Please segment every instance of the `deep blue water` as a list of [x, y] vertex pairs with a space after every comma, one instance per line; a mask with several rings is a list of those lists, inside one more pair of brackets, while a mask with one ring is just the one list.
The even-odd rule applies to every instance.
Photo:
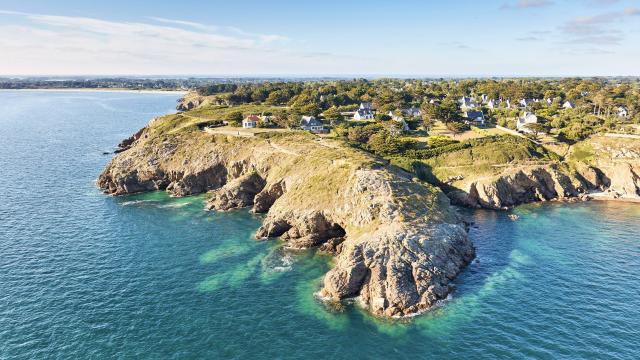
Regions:
[[409, 322], [376, 321], [351, 305], [341, 312], [317, 304], [313, 297], [329, 260], [310, 251], [286, 253], [277, 242], [256, 242], [250, 238], [261, 220], [243, 211], [220, 214], [203, 212], [202, 198], [168, 199], [162, 192], [119, 198], [103, 196], [93, 182], [110, 157], [102, 154], [155, 116], [172, 111], [177, 95], [108, 93], [0, 92], [0, 359], [166, 359], [226, 358], [339, 359], [373, 358], [396, 359], [448, 358], [637, 358], [640, 353], [640, 206], [604, 203], [526, 205], [513, 211], [521, 217], [513, 222], [504, 212], [464, 211], [476, 222], [470, 233], [477, 247], [478, 259], [457, 279], [457, 290], [444, 306]]

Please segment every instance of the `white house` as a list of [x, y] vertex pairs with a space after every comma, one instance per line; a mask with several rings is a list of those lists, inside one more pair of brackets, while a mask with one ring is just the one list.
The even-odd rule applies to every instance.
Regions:
[[469, 108], [473, 108], [477, 107], [477, 103], [472, 99], [469, 97], [464, 96], [459, 100], [460, 106], [463, 109]]
[[372, 120], [374, 119], [374, 115], [373, 111], [366, 109], [359, 109], [353, 114], [353, 119], [359, 121], [368, 120]]
[[371, 103], [366, 102], [362, 102], [364, 103], [361, 103], [359, 109], [355, 111], [354, 116], [353, 114], [353, 119], [358, 121], [369, 120], [374, 120], [374, 112], [372, 108]]
[[531, 131], [532, 130], [528, 129], [526, 125], [529, 124], [538, 123], [538, 119], [536, 115], [530, 112], [525, 112], [524, 115], [517, 120], [517, 130], [521, 132], [530, 133]]
[[565, 109], [572, 109], [576, 108], [576, 106], [574, 102], [570, 100], [568, 100], [561, 106]]
[[408, 109], [403, 109], [401, 110], [404, 115], [411, 118], [418, 118], [422, 116], [422, 113], [420, 109], [418, 108], [406, 108]]
[[484, 115], [482, 111], [469, 110], [464, 112], [464, 117], [468, 119], [466, 122], [472, 124], [476, 126], [485, 126], [485, 120]]
[[389, 111], [388, 115], [394, 120], [400, 121], [398, 120], [405, 118], [418, 118], [422, 116], [422, 111], [418, 108], [404, 108], [406, 109], [401, 109], [399, 110], [402, 116], [395, 116], [396, 112]]
[[312, 116], [302, 116], [300, 122], [300, 128], [303, 130], [310, 131], [314, 133], [323, 133], [327, 131], [327, 129], [326, 129], [321, 121]]
[[488, 107], [491, 109], [495, 109], [499, 107], [500, 102], [501, 101], [492, 99], [488, 101], [487, 106]]
[[256, 115], [250, 115], [243, 119], [242, 123], [242, 127], [245, 128], [256, 128], [258, 123], [260, 120], [260, 118]]
[[521, 107], [525, 107], [525, 108], [530, 105], [532, 101], [529, 99], [521, 99], [519, 100], [519, 104]]
[[617, 108], [617, 113], [619, 117], [622, 117], [627, 118], [628, 116], [628, 111], [625, 107], [621, 106]]
[[486, 103], [490, 100], [489, 99], [488, 95], [484, 94], [482, 94], [481, 97], [482, 103]]

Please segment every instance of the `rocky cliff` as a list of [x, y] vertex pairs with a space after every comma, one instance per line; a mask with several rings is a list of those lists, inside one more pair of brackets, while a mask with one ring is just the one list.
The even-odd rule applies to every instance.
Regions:
[[465, 176], [444, 187], [454, 203], [467, 206], [494, 209], [502, 209], [530, 202], [555, 200], [588, 199], [593, 192], [600, 192], [610, 198], [640, 199], [640, 140], [594, 137], [584, 142], [577, 144], [565, 162], [556, 161], [538, 165], [524, 165], [516, 163], [501, 167], [499, 173], [488, 176]]
[[323, 298], [337, 300], [358, 296], [366, 309], [379, 316], [406, 316], [428, 309], [452, 291], [451, 282], [474, 256], [474, 249], [467, 237], [466, 230], [440, 190], [412, 178], [411, 174], [388, 166], [371, 156], [329, 140], [320, 140], [308, 134], [296, 133], [275, 134], [252, 137], [239, 137], [207, 134], [194, 126], [179, 126], [180, 117], [173, 116], [158, 119], [138, 134], [126, 148], [113, 159], [99, 177], [98, 186], [109, 194], [120, 195], [144, 191], [165, 190], [175, 196], [209, 192], [208, 209], [222, 211], [247, 206], [254, 212], [267, 214], [256, 234], [257, 239], [279, 237], [293, 248], [319, 247], [336, 255], [333, 268], [327, 273], [319, 293]]

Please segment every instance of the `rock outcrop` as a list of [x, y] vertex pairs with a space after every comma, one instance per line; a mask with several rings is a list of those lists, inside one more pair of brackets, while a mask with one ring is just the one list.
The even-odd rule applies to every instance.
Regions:
[[216, 189], [211, 193], [211, 197], [207, 203], [207, 209], [212, 210], [224, 211], [230, 209], [246, 207], [253, 205], [256, 195], [261, 192], [265, 185], [265, 181], [255, 172], [251, 172], [230, 181], [220, 188]]
[[584, 192], [588, 184], [581, 182], [576, 176], [570, 176], [555, 165], [510, 169], [498, 176], [471, 181], [466, 188], [451, 191], [449, 195], [454, 202], [463, 205], [474, 207], [480, 207], [492, 209], [502, 209], [521, 204], [539, 201], [547, 201], [557, 199], [565, 199], [575, 197]]
[[[565, 161], [550, 161], [536, 165], [528, 165], [520, 163], [502, 164], [494, 168], [500, 172], [487, 175], [486, 171], [481, 175], [455, 177], [448, 174], [448, 178], [440, 180], [454, 203], [467, 206], [494, 209], [502, 209], [525, 203], [553, 200], [568, 200], [580, 198], [590, 199], [592, 194], [597, 195], [599, 199], [617, 199], [621, 198], [640, 201], [640, 140], [595, 136], [573, 146], [579, 150], [579, 158], [570, 153]], [[465, 171], [469, 172], [469, 168], [465, 166]]]
[[491, 209], [504, 209], [523, 204], [534, 202], [556, 200], [569, 200], [581, 197], [588, 198], [589, 192], [608, 192], [613, 198], [624, 197], [635, 198], [640, 196], [640, 171], [629, 162], [620, 162], [615, 164], [597, 168], [583, 164], [576, 164], [578, 168], [571, 168], [562, 164], [554, 164], [530, 167], [520, 167], [516, 166], [512, 169], [508, 169], [498, 176], [471, 180], [461, 188], [452, 188], [447, 194], [454, 204]]
[[336, 254], [335, 265], [326, 275], [319, 296], [334, 300], [358, 296], [366, 309], [379, 316], [406, 316], [426, 310], [452, 291], [451, 281], [474, 258], [474, 248], [468, 239], [466, 230], [446, 197], [439, 189], [414, 180], [410, 174], [388, 166], [369, 155], [329, 140], [320, 141], [309, 135], [300, 133], [280, 134], [266, 138], [248, 138], [213, 135], [189, 128], [167, 132], [161, 118], [144, 130], [148, 136], [137, 139], [128, 150], [117, 155], [98, 178], [98, 186], [107, 193], [117, 195], [154, 190], [165, 190], [176, 196], [209, 192], [208, 209], [223, 210], [252, 206], [252, 211], [267, 214], [256, 234], [257, 238], [279, 237], [293, 248], [319, 247], [324, 251]]

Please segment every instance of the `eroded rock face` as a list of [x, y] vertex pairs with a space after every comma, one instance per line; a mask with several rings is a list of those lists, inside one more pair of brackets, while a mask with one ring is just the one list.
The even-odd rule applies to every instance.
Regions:
[[284, 181], [279, 181], [274, 184], [268, 187], [264, 187], [262, 191], [257, 194], [254, 199], [254, 205], [252, 211], [256, 213], [263, 213], [267, 212], [276, 200], [285, 192], [286, 188]]
[[519, 170], [496, 177], [471, 182], [465, 191], [455, 191], [451, 193], [452, 199], [457, 203], [468, 206], [480, 207], [494, 209], [500, 209], [525, 203], [575, 197], [585, 186], [554, 167], [541, 166], [523, 170]]
[[209, 210], [225, 211], [231, 209], [247, 207], [254, 204], [254, 199], [259, 192], [265, 187], [265, 180], [260, 177], [256, 172], [252, 172], [231, 181], [222, 187], [212, 192], [211, 197], [207, 202], [206, 207]]
[[624, 162], [617, 162], [606, 168], [605, 176], [606, 176], [608, 183], [608, 188], [615, 192], [621, 196], [640, 196], [640, 167], [636, 170], [632, 164]]
[[474, 249], [461, 222], [445, 196], [438, 189], [422, 183], [414, 182], [409, 174], [383, 166], [368, 155], [333, 142], [326, 145], [304, 135], [265, 140], [257, 138], [205, 138], [213, 135], [188, 133], [159, 141], [152, 136], [134, 143], [131, 149], [116, 156], [100, 176], [98, 184], [105, 192], [116, 195], [159, 189], [181, 196], [211, 191], [207, 208], [221, 210], [252, 206], [252, 212], [267, 212], [262, 225], [257, 231], [256, 238], [280, 237], [291, 248], [321, 247], [325, 251], [336, 254], [335, 266], [326, 276], [319, 294], [333, 301], [360, 295], [362, 305], [378, 316], [405, 316], [426, 310], [453, 290], [449, 284], [474, 256]]

